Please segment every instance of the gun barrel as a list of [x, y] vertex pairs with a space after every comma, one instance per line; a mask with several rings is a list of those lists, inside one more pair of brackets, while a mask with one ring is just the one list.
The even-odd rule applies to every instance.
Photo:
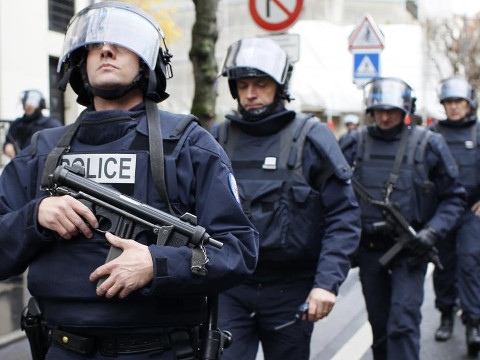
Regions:
[[384, 254], [380, 257], [379, 261], [382, 266], [387, 267], [389, 264], [393, 259], [395, 257], [405, 248], [405, 243], [403, 242], [397, 242]]
[[108, 203], [134, 215], [158, 225], [173, 225], [175, 230], [179, 233], [189, 238], [192, 243], [196, 245], [203, 244], [210, 244], [218, 248], [222, 247], [222, 243], [210, 237], [203, 227], [197, 225], [193, 225], [180, 219], [175, 216], [157, 209], [151, 206], [142, 203], [111, 188], [79, 175], [61, 165], [56, 168], [51, 181], [58, 186], [66, 186], [77, 192], [82, 192]]

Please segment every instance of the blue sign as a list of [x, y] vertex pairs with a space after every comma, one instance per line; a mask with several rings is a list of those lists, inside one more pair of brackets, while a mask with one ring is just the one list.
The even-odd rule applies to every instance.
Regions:
[[354, 53], [354, 72], [353, 79], [356, 84], [364, 83], [379, 76], [380, 74], [379, 63], [379, 52], [375, 52], [371, 53]]

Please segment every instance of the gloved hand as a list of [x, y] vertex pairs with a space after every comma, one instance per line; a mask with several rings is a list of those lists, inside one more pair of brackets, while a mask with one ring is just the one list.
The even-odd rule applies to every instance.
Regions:
[[[387, 224], [388, 234], [394, 238], [398, 238], [402, 233], [403, 232], [399, 230], [399, 226], [398, 224], [390, 214], [386, 210], [383, 215]], [[396, 207], [398, 206], [393, 205]]]
[[418, 241], [414, 242], [410, 246], [415, 255], [422, 255], [427, 253], [433, 248], [440, 238], [439, 233], [434, 229], [430, 227], [426, 227], [417, 232], [417, 237]]

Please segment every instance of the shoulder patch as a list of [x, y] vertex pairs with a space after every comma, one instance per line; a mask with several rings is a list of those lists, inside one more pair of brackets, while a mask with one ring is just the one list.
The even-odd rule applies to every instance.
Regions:
[[236, 180], [233, 174], [231, 173], [229, 173], [228, 177], [228, 181], [230, 189], [230, 190], [232, 193], [238, 204], [240, 205], [240, 197], [238, 192], [238, 188]]

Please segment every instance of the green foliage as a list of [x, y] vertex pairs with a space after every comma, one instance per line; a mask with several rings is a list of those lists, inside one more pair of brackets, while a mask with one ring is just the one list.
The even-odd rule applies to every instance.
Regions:
[[176, 12], [176, 9], [163, 9], [159, 10], [159, 4], [161, 4], [163, 0], [120, 0], [120, 1], [131, 4], [143, 10], [155, 19], [162, 29], [167, 40], [167, 44], [173, 40], [177, 39], [181, 37], [181, 32], [180, 28], [176, 26], [173, 18]]

